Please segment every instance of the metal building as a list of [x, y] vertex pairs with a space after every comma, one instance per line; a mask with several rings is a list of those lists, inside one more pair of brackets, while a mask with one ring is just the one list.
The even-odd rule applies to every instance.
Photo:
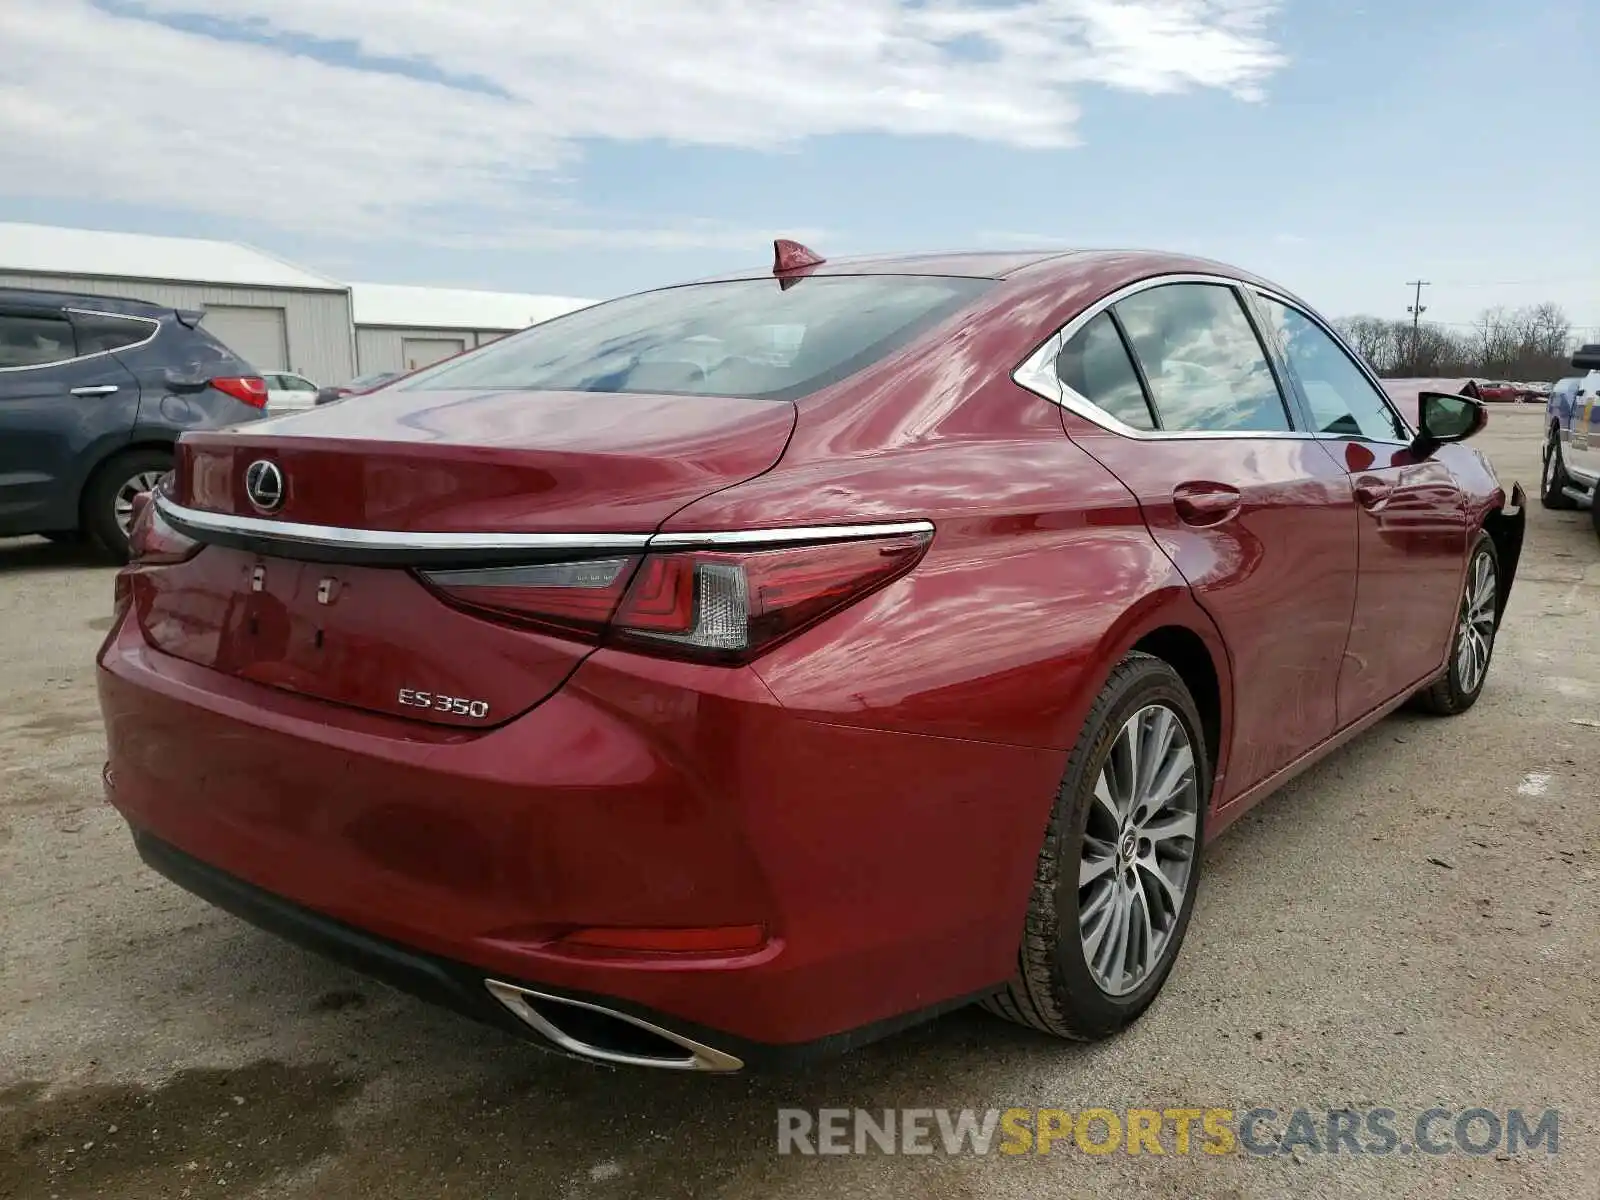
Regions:
[[204, 312], [202, 325], [260, 371], [293, 370], [319, 383], [342, 383], [357, 374], [350, 292], [348, 286], [244, 245], [210, 240], [130, 234], [0, 222], [0, 286], [86, 292], [138, 298], [180, 309]]
[[362, 283], [351, 284], [358, 367], [361, 373], [414, 370], [537, 323], [592, 304], [592, 300], [558, 296]]

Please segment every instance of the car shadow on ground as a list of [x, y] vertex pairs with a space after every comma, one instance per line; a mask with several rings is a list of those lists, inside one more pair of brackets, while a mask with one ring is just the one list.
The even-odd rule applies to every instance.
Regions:
[[41, 538], [25, 537], [21, 538], [0, 538], [0, 575], [91, 567], [107, 568], [115, 565], [103, 550], [88, 540], [69, 542], [54, 542]]

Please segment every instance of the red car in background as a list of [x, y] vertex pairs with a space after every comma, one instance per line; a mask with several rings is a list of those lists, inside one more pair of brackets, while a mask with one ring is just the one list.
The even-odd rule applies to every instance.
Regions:
[[773, 268], [632, 296], [566, 315], [389, 385], [382, 406], [331, 405], [284, 422], [183, 438], [173, 479], [142, 512], [97, 673], [110, 750], [105, 787], [150, 865], [223, 907], [441, 1002], [590, 1060], [720, 1072], [816, 1048], [840, 1049], [975, 998], [1006, 1017], [1059, 1036], [1103, 1038], [1138, 1017], [1165, 982], [1193, 911], [1206, 841], [1291, 777], [1407, 700], [1448, 715], [1479, 697], [1522, 544], [1522, 501], [1463, 440], [1482, 426], [1482, 407], [1461, 395], [1425, 394], [1415, 424], [1313, 309], [1262, 279], [1207, 261], [1149, 253], [960, 254], [829, 261], [782, 242]]
[[1489, 402], [1514, 402], [1520, 397], [1521, 389], [1517, 384], [1506, 381], [1477, 381], [1475, 386], [1480, 399]]

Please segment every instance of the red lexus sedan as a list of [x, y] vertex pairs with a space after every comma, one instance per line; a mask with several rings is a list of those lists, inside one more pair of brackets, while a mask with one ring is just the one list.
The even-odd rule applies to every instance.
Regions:
[[1206, 842], [1287, 779], [1409, 699], [1437, 713], [1460, 713], [1480, 695], [1523, 540], [1523, 502], [1463, 440], [1483, 425], [1483, 408], [1464, 396], [1425, 395], [1415, 426], [1321, 317], [1282, 289], [1217, 263], [1150, 253], [961, 254], [832, 261], [781, 242], [774, 268], [653, 291], [576, 312], [418, 373], [366, 399], [180, 441], [176, 471], [142, 512], [97, 672], [110, 749], [104, 784], [149, 865], [226, 909], [409, 989], [590, 1060], [714, 1072], [857, 1043], [970, 1000], [1054, 1035], [1092, 1039], [1117, 1032], [1150, 1005], [1174, 962], [1196, 899]]

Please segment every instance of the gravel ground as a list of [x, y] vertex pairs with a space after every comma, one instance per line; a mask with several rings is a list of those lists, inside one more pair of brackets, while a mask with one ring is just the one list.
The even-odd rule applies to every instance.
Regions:
[[[1200, 906], [1166, 993], [1135, 1029], [1105, 1045], [1056, 1044], [969, 1010], [847, 1056], [785, 1075], [718, 1078], [608, 1071], [552, 1057], [347, 973], [212, 909], [144, 869], [98, 787], [103, 745], [93, 686], [93, 652], [108, 623], [111, 571], [35, 540], [0, 541], [0, 657], [7, 685], [0, 711], [0, 1197], [103, 1196], [839, 1197], [1098, 1196], [1121, 1189], [1171, 1197], [1600, 1195], [1597, 1135], [1600, 793], [1600, 553], [1586, 514], [1548, 513], [1533, 503], [1524, 560], [1483, 700], [1451, 721], [1397, 715], [1314, 769], [1245, 818], [1210, 851]], [[1385, 1107], [1414, 1112], [1432, 1107], [1561, 1108], [1559, 1153], [1510, 1156], [1084, 1156], [779, 1156], [774, 1149], [777, 1107], [887, 1107]], [[1482, 441], [1504, 475], [1537, 486], [1538, 422], [1530, 411], [1497, 410]]]

